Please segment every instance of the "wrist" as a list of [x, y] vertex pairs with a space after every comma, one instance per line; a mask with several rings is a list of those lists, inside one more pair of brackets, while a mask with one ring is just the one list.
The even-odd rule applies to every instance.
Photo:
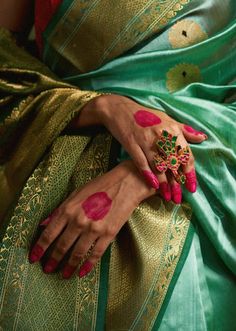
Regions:
[[97, 126], [104, 125], [103, 122], [103, 109], [105, 104], [103, 96], [104, 97], [106, 95], [98, 95], [98, 96], [89, 101], [86, 105], [84, 105], [77, 116], [71, 121], [70, 126], [70, 127], [75, 128], [80, 128], [90, 126]]
[[121, 177], [121, 180], [125, 182], [127, 196], [128, 196], [133, 199], [135, 204], [138, 205], [144, 200], [156, 194], [156, 190], [152, 188], [148, 185], [146, 181], [140, 173], [132, 160], [126, 160], [121, 163], [117, 167], [121, 168], [119, 172]]

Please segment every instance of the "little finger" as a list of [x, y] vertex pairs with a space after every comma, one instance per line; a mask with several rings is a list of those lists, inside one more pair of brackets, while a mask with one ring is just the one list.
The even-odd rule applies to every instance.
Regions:
[[29, 254], [29, 259], [30, 263], [34, 263], [40, 260], [48, 248], [53, 242], [60, 234], [63, 230], [67, 223], [67, 218], [61, 213], [60, 209], [56, 209], [52, 216], [51, 214], [51, 217], [50, 222], [43, 231], [36, 243], [31, 250]]

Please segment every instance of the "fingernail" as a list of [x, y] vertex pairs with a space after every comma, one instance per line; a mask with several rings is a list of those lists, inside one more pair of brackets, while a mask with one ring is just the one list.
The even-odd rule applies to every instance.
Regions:
[[81, 278], [85, 276], [93, 269], [93, 265], [90, 261], [86, 261], [81, 267], [79, 271], [79, 277]]
[[57, 210], [56, 208], [47, 218], [40, 223], [40, 226], [47, 226], [53, 218], [57, 216], [59, 212], [58, 208]]
[[64, 279], [68, 279], [72, 276], [76, 269], [76, 267], [74, 267], [68, 264], [66, 264], [63, 270], [62, 275]]
[[171, 186], [172, 195], [172, 199], [175, 204], [181, 204], [182, 200], [182, 194], [181, 185], [177, 184], [175, 184]]
[[200, 131], [195, 130], [193, 127], [186, 125], [184, 127], [186, 131], [192, 134], [196, 135], [200, 135], [204, 136], [205, 139], [208, 139], [208, 136], [204, 133]]
[[49, 224], [51, 220], [51, 216], [50, 216], [44, 220], [40, 223], [40, 226], [47, 226]]
[[40, 260], [44, 253], [44, 251], [42, 247], [40, 245], [36, 244], [31, 251], [29, 255], [29, 259], [30, 263], [34, 263]]
[[160, 190], [162, 195], [167, 202], [171, 200], [171, 192], [169, 184], [167, 182], [163, 182], [161, 183], [160, 184]]
[[188, 173], [185, 174], [186, 178], [186, 182], [185, 185], [188, 190], [192, 193], [195, 193], [197, 188], [197, 184], [196, 173], [194, 169]]
[[58, 261], [56, 259], [52, 258], [50, 258], [47, 262], [43, 269], [43, 270], [45, 273], [49, 273], [53, 272], [56, 268], [58, 264]]
[[152, 187], [157, 190], [159, 187], [159, 183], [157, 178], [153, 172], [147, 170], [143, 170], [145, 171], [142, 171], [143, 175], [146, 180], [147, 183]]

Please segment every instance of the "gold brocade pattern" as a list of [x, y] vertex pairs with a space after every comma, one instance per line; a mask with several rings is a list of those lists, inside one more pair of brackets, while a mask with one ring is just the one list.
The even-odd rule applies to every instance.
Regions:
[[[143, 40], [155, 34], [192, 0], [150, 0], [146, 1], [140, 0], [128, 1], [124, 0], [114, 1], [98, 0], [93, 2], [87, 1], [74, 1], [47, 39], [48, 44], [56, 51], [54, 59], [47, 59], [53, 68], [57, 61], [64, 63], [65, 59], [82, 73], [96, 68], [102, 64], [120, 55], [133, 47]], [[60, 63], [56, 65], [60, 67]]]
[[96, 324], [100, 274], [100, 263], [89, 275], [81, 280], [77, 277], [73, 277], [69, 282], [61, 279], [60, 274], [44, 275], [39, 264], [30, 265], [28, 261], [28, 250], [40, 221], [44, 218], [64, 199], [68, 192], [84, 184], [94, 176], [101, 175], [108, 165], [111, 137], [103, 134], [93, 139], [93, 143], [87, 148], [90, 137], [65, 136], [58, 138], [48, 156], [34, 172], [27, 182], [19, 200], [14, 213], [8, 225], [3, 238], [0, 253], [0, 280], [3, 287], [0, 296], [0, 325], [5, 330], [25, 330], [52, 331], [56, 330], [65, 331], [76, 330], [80, 331], [95, 330]]
[[107, 330], [131, 330], [146, 331], [151, 330], [162, 305], [164, 299], [182, 250], [189, 227], [190, 208], [186, 206], [183, 210], [182, 207], [174, 207], [173, 204], [164, 205], [159, 197], [153, 197], [138, 207], [132, 216], [128, 223], [120, 233], [113, 247], [110, 264], [112, 272], [110, 274], [109, 282], [110, 286], [108, 311]]
[[[69, 136], [61, 134], [67, 124], [83, 105], [98, 94], [94, 92], [81, 91], [57, 80], [43, 67], [41, 72], [41, 64], [34, 63], [31, 57], [24, 54], [16, 46], [12, 46], [8, 39], [0, 40], [0, 55], [6, 44], [10, 49], [10, 61], [12, 68], [0, 68], [0, 76], [5, 77], [0, 83], [0, 88], [10, 95], [16, 96], [18, 108], [11, 118], [12, 103], [11, 97], [1, 103], [10, 101], [5, 125], [25, 134], [19, 136], [16, 146], [11, 145], [13, 155], [1, 170], [1, 184], [0, 193], [4, 198], [3, 208], [12, 203], [16, 193], [20, 193], [17, 203], [10, 216], [6, 218], [0, 230], [1, 243], [0, 252], [0, 325], [3, 330], [52, 331], [91, 331], [95, 330], [98, 315], [98, 302], [100, 275], [100, 263], [89, 276], [81, 280], [75, 277], [68, 281], [63, 281], [58, 273], [51, 275], [44, 275], [39, 264], [30, 265], [27, 257], [32, 240], [36, 234], [39, 222], [55, 209], [71, 191], [107, 171], [111, 138], [105, 134], [95, 136]], [[113, 244], [109, 274], [107, 325], [109, 331], [116, 328], [122, 323], [121, 329], [128, 325], [135, 330], [149, 330], [158, 314], [180, 257], [189, 226], [188, 218], [180, 207], [172, 204], [163, 204], [158, 197], [148, 200], [135, 211], [129, 223], [126, 224]], [[23, 93], [17, 86], [15, 90], [10, 81], [20, 81], [24, 76]], [[29, 117], [22, 127], [17, 126], [26, 113]], [[24, 67], [17, 68], [18, 51]], [[22, 104], [27, 95], [34, 95], [34, 99]]]
[[196, 82], [200, 82], [202, 81], [202, 77], [201, 72], [198, 66], [194, 64], [184, 63], [180, 64], [178, 64], [172, 68], [167, 72], [167, 78], [166, 82], [167, 88], [170, 92], [174, 92], [179, 90], [187, 86], [192, 83]]
[[[54, 140], [87, 102], [101, 94], [99, 93], [80, 90], [55, 78], [48, 68], [16, 45], [10, 34], [3, 29], [0, 29], [0, 48], [1, 60], [4, 64], [0, 69], [0, 91], [4, 91], [4, 98], [0, 100], [0, 109], [4, 120], [0, 125], [1, 142], [0, 147], [0, 161], [5, 163], [0, 172], [0, 195], [5, 197], [4, 201], [0, 199], [0, 221], [3, 216], [26, 180], [30, 175], [44, 153]], [[43, 139], [39, 139], [39, 132]]]

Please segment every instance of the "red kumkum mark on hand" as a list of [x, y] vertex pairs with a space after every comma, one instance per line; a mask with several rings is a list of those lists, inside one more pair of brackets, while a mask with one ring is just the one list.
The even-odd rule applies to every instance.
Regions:
[[87, 217], [92, 220], [95, 221], [101, 220], [106, 216], [110, 209], [112, 204], [112, 201], [108, 196], [106, 192], [98, 192], [90, 196], [82, 203], [82, 207]]
[[148, 127], [160, 124], [161, 123], [161, 119], [156, 115], [148, 111], [144, 110], [139, 110], [134, 114], [134, 118], [137, 124], [142, 127]]

